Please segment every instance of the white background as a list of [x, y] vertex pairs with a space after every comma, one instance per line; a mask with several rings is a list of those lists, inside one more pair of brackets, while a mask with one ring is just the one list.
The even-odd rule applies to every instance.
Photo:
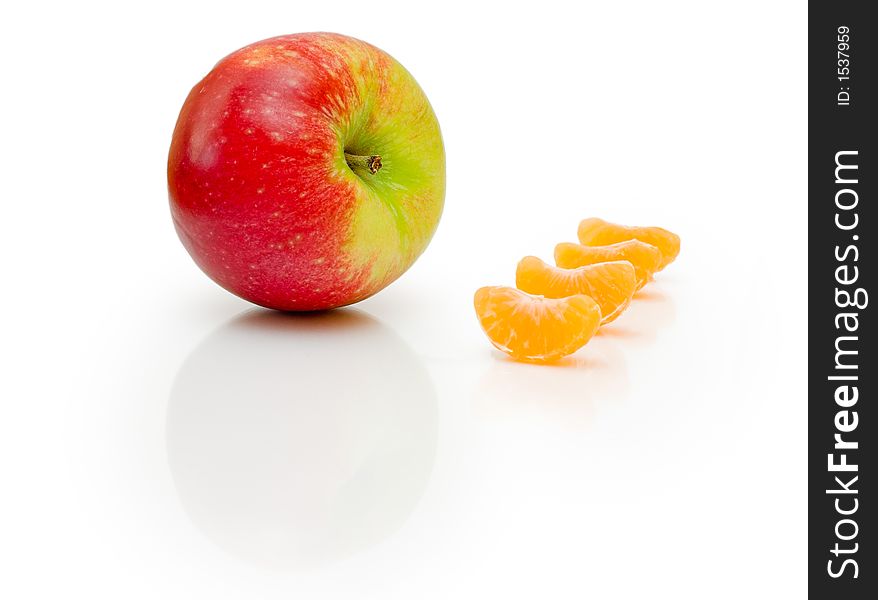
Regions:
[[[457, 5], [451, 2], [238, 2], [20, 4], [4, 8], [0, 29], [2, 57], [2, 374], [0, 409], [0, 598], [309, 598], [796, 598], [805, 596], [806, 286], [806, 13], [801, 2], [539, 2]], [[165, 160], [176, 115], [188, 91], [219, 58], [245, 44], [279, 33], [332, 30], [369, 40], [398, 58], [424, 87], [442, 124], [448, 159], [448, 188], [444, 218], [428, 251], [401, 280], [354, 310], [312, 319], [285, 319], [257, 310], [212, 284], [194, 265], [175, 237], [167, 207]], [[670, 228], [682, 235], [682, 254], [619, 320], [561, 367], [511, 364], [487, 343], [470, 308], [473, 290], [484, 284], [512, 284], [516, 260], [529, 253], [549, 259], [555, 242], [574, 240], [577, 221], [587, 216]]]

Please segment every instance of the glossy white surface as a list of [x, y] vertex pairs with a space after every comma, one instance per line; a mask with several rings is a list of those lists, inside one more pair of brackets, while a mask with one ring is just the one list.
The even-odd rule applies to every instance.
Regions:
[[[4, 167], [2, 375], [0, 413], [0, 598], [318, 599], [803, 597], [805, 588], [806, 134], [805, 6], [794, 3], [738, 2], [733, 10], [703, 3], [599, 3], [574, 10], [551, 3], [459, 8], [383, 1], [377, 11], [368, 3], [207, 3], [13, 8], [0, 37], [8, 86], [0, 101], [9, 120], [0, 150]], [[219, 57], [252, 40], [303, 30], [335, 30], [370, 40], [393, 54], [414, 73], [435, 106], [446, 139], [449, 175], [446, 214], [428, 251], [399, 282], [352, 309], [302, 319], [252, 308], [213, 285], [199, 272], [175, 238], [166, 203], [164, 166], [172, 125], [186, 92]], [[578, 219], [593, 215], [622, 222], [665, 225], [683, 236], [682, 254], [621, 318], [562, 366], [514, 364], [492, 349], [478, 328], [470, 303], [475, 287], [513, 282], [515, 262], [528, 253], [549, 259], [554, 242], [574, 239]]]

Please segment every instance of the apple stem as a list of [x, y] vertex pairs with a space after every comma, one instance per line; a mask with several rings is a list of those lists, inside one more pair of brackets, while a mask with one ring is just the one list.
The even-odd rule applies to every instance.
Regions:
[[382, 168], [382, 160], [380, 155], [371, 155], [367, 156], [351, 154], [345, 151], [344, 155], [347, 163], [353, 170], [356, 167], [364, 168], [374, 175]]

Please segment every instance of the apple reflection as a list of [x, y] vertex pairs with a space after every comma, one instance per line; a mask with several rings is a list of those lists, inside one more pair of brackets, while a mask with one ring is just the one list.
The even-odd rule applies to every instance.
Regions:
[[187, 357], [173, 384], [167, 415], [167, 448], [170, 468], [183, 506], [194, 524], [221, 548], [248, 561], [277, 568], [307, 568], [338, 560], [374, 545], [398, 530], [415, 508], [425, 490], [434, 463], [437, 435], [437, 408], [435, 390], [427, 372], [408, 346], [388, 328], [361, 311], [346, 309], [326, 313], [291, 315], [259, 310], [249, 312], [216, 330]]

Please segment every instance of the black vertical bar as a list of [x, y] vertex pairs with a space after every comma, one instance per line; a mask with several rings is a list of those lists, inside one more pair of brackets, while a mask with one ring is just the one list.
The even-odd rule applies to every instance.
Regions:
[[878, 19], [866, 17], [876, 9], [872, 3], [822, 1], [809, 1], [808, 73], [809, 265], [809, 359], [809, 414], [808, 553], [809, 595], [814, 598], [878, 598], [878, 569], [874, 515], [878, 496], [865, 490], [878, 488], [873, 454], [878, 441], [875, 428], [878, 367], [875, 350], [877, 331], [868, 293], [875, 291], [875, 238], [878, 234], [876, 143], [878, 116], [876, 41], [878, 34]]

